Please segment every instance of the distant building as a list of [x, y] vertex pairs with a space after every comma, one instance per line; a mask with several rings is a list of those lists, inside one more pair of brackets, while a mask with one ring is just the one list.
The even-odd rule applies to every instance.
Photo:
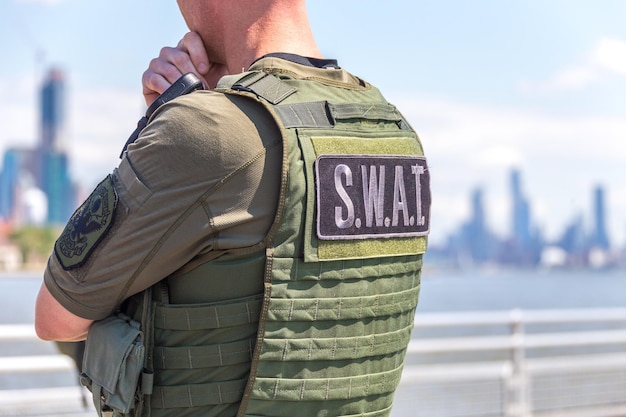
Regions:
[[[42, 86], [40, 99], [40, 137], [35, 149], [10, 148], [4, 153], [2, 169], [0, 173], [0, 217], [12, 221], [17, 224], [30, 223], [41, 223], [42, 212], [45, 217], [42, 222], [49, 224], [64, 224], [74, 211], [76, 204], [76, 192], [69, 175], [69, 159], [65, 151], [64, 138], [64, 75], [59, 69], [51, 69], [47, 75]], [[37, 207], [36, 204], [45, 204], [45, 207]]]
[[489, 236], [487, 229], [485, 218], [485, 212], [483, 198], [483, 190], [479, 188], [474, 190], [471, 196], [472, 210], [472, 215], [466, 227], [466, 235], [468, 240], [469, 248], [472, 258], [478, 262], [486, 262], [489, 257], [489, 244], [488, 240]]
[[586, 237], [584, 232], [582, 215], [578, 214], [569, 224], [567, 224], [558, 242], [558, 246], [565, 250], [571, 256], [578, 258], [583, 257], [587, 250]]
[[540, 265], [547, 267], [589, 267], [599, 269], [618, 267], [626, 267], [626, 247], [620, 251], [611, 250], [611, 241], [607, 227], [606, 194], [604, 187], [598, 185], [592, 189], [592, 204], [591, 229], [586, 228], [583, 214], [579, 213], [567, 223], [558, 238], [553, 241], [546, 241], [540, 228], [533, 222], [529, 202], [522, 190], [520, 170], [512, 169], [509, 174], [511, 215], [510, 230], [504, 238], [498, 238], [489, 231], [482, 189], [478, 188], [473, 191], [470, 198], [471, 215], [448, 238], [445, 244], [440, 247], [431, 247], [430, 256], [452, 265], [461, 266], [492, 265], [496, 264], [517, 267], [534, 267]]
[[600, 249], [607, 250], [610, 248], [610, 244], [606, 226], [605, 189], [601, 186], [595, 186], [593, 193], [593, 222], [594, 226], [591, 238], [591, 246]]
[[72, 214], [75, 208], [75, 188], [69, 176], [69, 162], [66, 153], [51, 152], [44, 155], [42, 166], [43, 175], [41, 187], [47, 197], [47, 222], [50, 224], [65, 224]]
[[511, 212], [511, 232], [510, 237], [503, 242], [498, 259], [501, 263], [518, 265], [523, 266], [536, 266], [541, 260], [541, 255], [543, 243], [540, 231], [532, 225], [531, 211], [529, 202], [522, 190], [521, 179], [521, 175], [519, 169], [511, 169], [510, 174]]
[[50, 70], [41, 90], [41, 139], [39, 147], [41, 155], [39, 186], [45, 193], [48, 201], [47, 220], [49, 224], [64, 224], [73, 213], [75, 206], [75, 191], [69, 175], [69, 164], [68, 157], [65, 151], [64, 135], [65, 129], [65, 83], [63, 73], [57, 69]]
[[454, 256], [459, 264], [484, 264], [494, 260], [494, 249], [496, 246], [496, 239], [489, 230], [486, 221], [486, 217], [483, 198], [483, 189], [477, 188], [471, 192], [471, 211], [469, 219], [461, 226], [457, 235], [449, 239], [448, 246], [445, 252], [450, 256]]
[[531, 235], [530, 214], [530, 209], [529, 204], [522, 191], [519, 169], [513, 169], [510, 174], [511, 197], [512, 207], [512, 238], [515, 244], [522, 249], [527, 249], [530, 247], [532, 239]]
[[65, 106], [65, 83], [63, 73], [57, 69], [51, 69], [49, 72], [41, 90], [40, 100], [41, 112], [41, 132], [40, 151], [47, 152], [53, 151], [60, 152], [64, 152]]
[[16, 192], [16, 186], [20, 177], [21, 172], [23, 172], [24, 160], [24, 154], [16, 149], [10, 149], [5, 152], [3, 159], [2, 170], [0, 173], [0, 219], [10, 219], [12, 216], [17, 197]]

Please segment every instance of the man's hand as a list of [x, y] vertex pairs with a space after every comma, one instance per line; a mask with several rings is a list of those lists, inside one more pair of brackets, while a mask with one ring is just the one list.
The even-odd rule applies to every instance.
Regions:
[[143, 94], [148, 107], [154, 100], [183, 74], [191, 72], [198, 76], [202, 81], [205, 88], [214, 88], [220, 78], [228, 73], [224, 64], [210, 62], [204, 45], [199, 35], [194, 32], [188, 32], [175, 48], [169, 47], [162, 48], [158, 57], [153, 59], [150, 63], [148, 68], [142, 75]]

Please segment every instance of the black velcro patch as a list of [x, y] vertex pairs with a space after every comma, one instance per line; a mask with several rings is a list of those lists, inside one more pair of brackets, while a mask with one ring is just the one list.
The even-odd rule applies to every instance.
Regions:
[[424, 157], [414, 156], [366, 155], [321, 155], [316, 159], [317, 234], [320, 240], [383, 238], [421, 236], [428, 234], [429, 229], [431, 197], [429, 171]]
[[113, 186], [110, 174], [98, 185], [87, 199], [76, 211], [71, 217], [62, 233], [56, 242], [54, 248], [57, 258], [65, 270], [75, 269], [83, 265], [88, 259], [90, 255], [113, 225], [114, 217], [118, 199], [117, 194]]

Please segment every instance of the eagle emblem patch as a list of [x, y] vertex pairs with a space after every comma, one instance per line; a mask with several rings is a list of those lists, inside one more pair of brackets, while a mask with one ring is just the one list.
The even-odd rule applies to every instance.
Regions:
[[77, 209], [68, 222], [65, 228], [55, 244], [54, 250], [57, 258], [65, 270], [71, 270], [84, 265], [92, 252], [106, 235], [113, 223], [118, 198], [112, 183], [110, 174], [98, 185], [84, 203]]

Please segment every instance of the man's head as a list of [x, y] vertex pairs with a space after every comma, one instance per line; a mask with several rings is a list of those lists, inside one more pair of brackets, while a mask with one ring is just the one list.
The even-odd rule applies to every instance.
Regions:
[[320, 56], [311, 31], [307, 15], [306, 0], [177, 0], [180, 11], [190, 31], [198, 34], [204, 44], [210, 62], [226, 66], [231, 73], [240, 71], [262, 55], [273, 52], [287, 52], [310, 56]]

